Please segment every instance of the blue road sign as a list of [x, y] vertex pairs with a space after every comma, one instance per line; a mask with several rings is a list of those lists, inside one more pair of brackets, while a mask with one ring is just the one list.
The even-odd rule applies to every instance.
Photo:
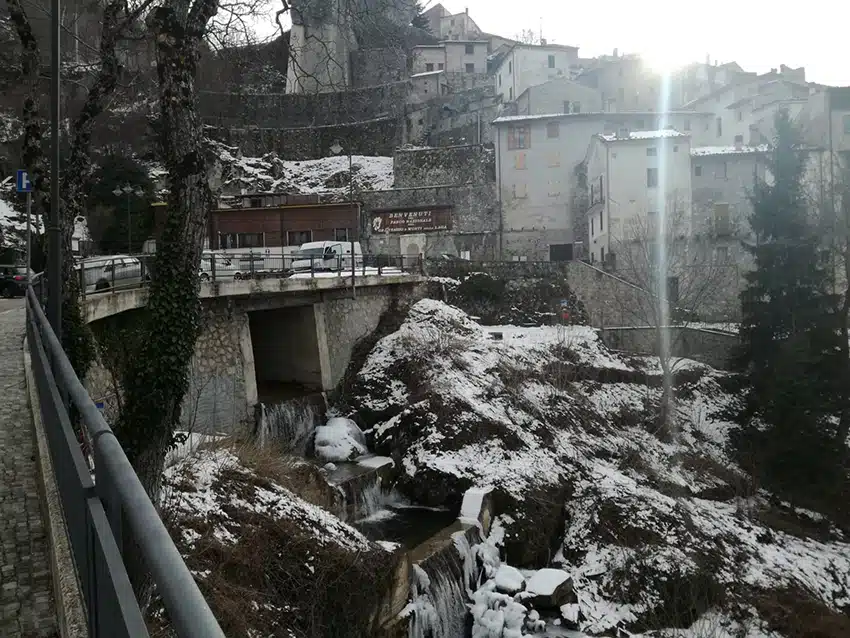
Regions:
[[28, 176], [28, 172], [22, 169], [18, 169], [16, 176], [16, 189], [18, 193], [27, 193], [32, 192], [33, 186]]

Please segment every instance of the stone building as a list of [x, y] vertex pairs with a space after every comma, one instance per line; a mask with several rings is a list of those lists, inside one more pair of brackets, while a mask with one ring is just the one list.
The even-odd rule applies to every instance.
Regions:
[[516, 43], [505, 50], [493, 72], [496, 84], [496, 92], [504, 102], [512, 102], [530, 87], [542, 84], [550, 80], [562, 77], [571, 78], [578, 70], [578, 48], [564, 45], [530, 45]]

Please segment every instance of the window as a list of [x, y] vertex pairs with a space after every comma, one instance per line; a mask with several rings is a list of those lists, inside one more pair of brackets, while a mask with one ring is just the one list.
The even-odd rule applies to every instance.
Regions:
[[684, 122], [684, 130], [687, 131], [691, 131], [691, 120], [689, 119], [685, 119]]
[[716, 249], [716, 253], [715, 257], [717, 262], [724, 263], [729, 261], [729, 254], [728, 247], [724, 246], [717, 246]]
[[622, 103], [624, 100], [624, 88], [619, 88], [618, 91], [618, 97], [620, 102]]
[[667, 277], [667, 297], [669, 302], [673, 304], [678, 304], [680, 299], [679, 288], [679, 277]]
[[580, 102], [573, 102], [572, 105], [572, 113], [580, 113], [581, 111], [581, 106]]
[[571, 112], [571, 105], [570, 101], [566, 100], [563, 103], [563, 113], [568, 114]]
[[334, 241], [349, 241], [349, 228], [340, 228], [338, 229], [334, 229]]
[[595, 235], [595, 218], [591, 218], [591, 236]]
[[645, 130], [645, 124], [644, 120], [640, 119], [642, 120], [637, 120], [637, 127], [636, 125], [637, 130]]
[[444, 70], [444, 63], [438, 63], [438, 70]]
[[453, 18], [451, 19], [450, 20], [450, 26], [455, 26], [455, 19]]
[[254, 208], [261, 208], [263, 205], [262, 198], [250, 198], [249, 203], [249, 207]]
[[694, 176], [697, 177], [701, 177], [702, 175], [702, 166], [700, 165], [695, 165], [694, 168]]
[[311, 229], [306, 231], [287, 231], [287, 245], [292, 246], [299, 246], [305, 243], [308, 243], [312, 241], [312, 233]]
[[517, 153], [514, 158], [515, 164], [515, 170], [524, 170], [527, 168], [526, 163], [526, 153]]
[[716, 234], [721, 235], [727, 235], [730, 230], [730, 205], [727, 203], [715, 203], [714, 208], [714, 225]]
[[679, 149], [678, 145], [674, 145], [673, 148], [673, 153], [678, 152], [678, 147]]
[[514, 150], [530, 148], [530, 131], [528, 126], [510, 126], [508, 129], [508, 150]]
[[736, 113], [737, 119], [739, 122], [743, 120], [743, 113], [739, 108]]
[[236, 233], [236, 248], [260, 248], [264, 246], [264, 233]]
[[649, 157], [653, 157], [657, 156], [657, 148], [655, 147], [648, 147], [646, 150], [646, 155]]
[[547, 134], [547, 138], [560, 138], [560, 127], [559, 122], [548, 122], [546, 126]]
[[512, 87], [510, 88], [509, 89], [509, 101], [512, 101], [513, 99], [513, 91]]
[[647, 168], [647, 188], [653, 188], [657, 187], [658, 183], [658, 168]]
[[555, 68], [555, 56], [553, 55], [549, 55], [548, 58], [548, 68], [552, 69]]
[[434, 70], [434, 64], [432, 63], [426, 63], [425, 68], [426, 68], [426, 72], [433, 72]]
[[843, 116], [843, 128], [844, 134], [849, 135], [850, 135], [850, 114], [847, 114]]
[[466, 44], [465, 47], [465, 54], [468, 55], [474, 55], [474, 45], [470, 44]]
[[717, 170], [717, 179], [727, 179], [728, 175], [728, 164], [724, 160], [719, 166]]
[[716, 119], [716, 131], [717, 137], [722, 137], [722, 118], [718, 117]]
[[513, 62], [509, 61], [508, 66], [508, 72], [509, 74], [512, 73], [512, 63]]
[[606, 248], [602, 247], [600, 249], [600, 261], [604, 266], [605, 258], [605, 249]]
[[736, 135], [734, 139], [735, 146], [739, 145], [743, 145], [743, 135]]
[[500, 74], [498, 77], [498, 82], [500, 88], [502, 85], [502, 77]]
[[599, 217], [600, 219], [599, 227], [601, 232], [605, 231], [604, 230], [603, 211], [600, 211]]
[[475, 71], [475, 67], [474, 63], [466, 63], [465, 66], [466, 73], [474, 73]]

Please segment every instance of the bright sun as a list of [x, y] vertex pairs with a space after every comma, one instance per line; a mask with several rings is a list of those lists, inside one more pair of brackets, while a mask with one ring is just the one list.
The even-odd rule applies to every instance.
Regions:
[[643, 52], [641, 56], [651, 70], [661, 75], [668, 75], [683, 67], [687, 64], [680, 51], [666, 47], [661, 49], [649, 49]]

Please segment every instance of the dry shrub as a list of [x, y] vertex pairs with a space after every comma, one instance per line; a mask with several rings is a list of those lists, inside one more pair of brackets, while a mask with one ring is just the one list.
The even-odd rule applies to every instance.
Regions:
[[754, 596], [753, 603], [761, 618], [767, 623], [770, 630], [777, 632], [786, 638], [847, 638], [850, 634], [850, 616], [833, 610], [801, 590], [793, 588], [788, 589], [763, 591]]

